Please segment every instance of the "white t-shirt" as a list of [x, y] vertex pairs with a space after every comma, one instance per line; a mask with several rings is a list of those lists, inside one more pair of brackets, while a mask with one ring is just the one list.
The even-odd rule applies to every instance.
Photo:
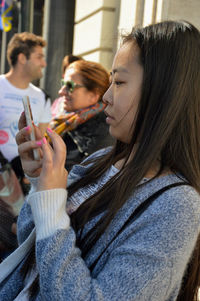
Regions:
[[18, 131], [18, 120], [23, 110], [22, 96], [29, 96], [31, 105], [34, 123], [37, 125], [40, 123], [49, 123], [51, 119], [51, 104], [50, 99], [45, 100], [45, 95], [42, 90], [30, 83], [27, 89], [20, 89], [13, 86], [5, 77], [5, 75], [0, 75], [0, 149], [4, 156], [10, 161], [18, 155], [18, 150], [17, 145], [15, 139], [16, 134]]

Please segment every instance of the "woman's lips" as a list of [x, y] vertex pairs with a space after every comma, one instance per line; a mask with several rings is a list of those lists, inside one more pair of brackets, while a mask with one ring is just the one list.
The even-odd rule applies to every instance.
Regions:
[[71, 101], [71, 98], [67, 97], [64, 97], [64, 101], [67, 102]]
[[115, 118], [110, 115], [105, 111], [104, 112], [107, 117], [106, 118], [106, 123], [110, 124], [114, 119]]

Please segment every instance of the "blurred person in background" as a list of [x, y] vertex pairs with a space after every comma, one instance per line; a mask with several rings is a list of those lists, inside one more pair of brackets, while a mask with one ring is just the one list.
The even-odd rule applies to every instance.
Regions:
[[[59, 98], [55, 99], [53, 103], [52, 102], [51, 111], [52, 117], [54, 118], [58, 116], [63, 113], [63, 97], [57, 97]], [[83, 58], [79, 56], [75, 56], [71, 54], [65, 56], [62, 62], [61, 73], [62, 71], [62, 78], [64, 78], [66, 68], [72, 63], [78, 60], [82, 60]]]
[[78, 60], [82, 60], [84, 59], [80, 56], [77, 56], [70, 54], [68, 55], [67, 55], [63, 58], [62, 65], [62, 77], [64, 77], [65, 71], [68, 66], [72, 63]]
[[67, 160], [66, 167], [69, 171], [73, 165], [78, 163], [90, 154], [99, 149], [108, 146], [112, 144], [112, 137], [109, 135], [108, 126], [105, 121], [106, 117], [103, 112], [105, 105], [102, 101], [102, 97], [109, 86], [109, 75], [106, 69], [99, 63], [82, 60], [77, 60], [69, 65], [65, 71], [64, 78], [61, 80], [62, 86], [59, 92], [60, 97], [62, 97], [63, 110], [61, 114], [52, 120], [51, 127], [53, 129], [62, 136], [67, 146], [68, 157]]
[[51, 101], [42, 90], [31, 83], [32, 81], [40, 79], [43, 75], [42, 70], [46, 65], [43, 50], [46, 44], [45, 40], [43, 38], [32, 33], [24, 32], [15, 34], [8, 43], [7, 53], [7, 57], [10, 67], [9, 72], [0, 76], [0, 149], [4, 156], [11, 164], [17, 176], [23, 185], [24, 175], [18, 153], [18, 149], [15, 140], [15, 136], [18, 130], [18, 120], [21, 113], [24, 110], [22, 100], [23, 96], [29, 96], [32, 109], [33, 117], [35, 124], [37, 124], [43, 134], [45, 133], [47, 126], [51, 119]]
[[16, 220], [9, 205], [5, 203], [0, 199], [0, 262], [8, 255], [17, 248], [18, 244], [17, 242], [16, 229]]

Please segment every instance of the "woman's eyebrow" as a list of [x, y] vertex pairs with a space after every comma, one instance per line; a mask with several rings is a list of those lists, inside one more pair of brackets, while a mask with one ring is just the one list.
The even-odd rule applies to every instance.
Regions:
[[116, 73], [120, 73], [123, 72], [128, 73], [128, 70], [126, 68], [122, 67], [120, 67], [113, 69], [110, 73], [110, 75], [112, 75]]

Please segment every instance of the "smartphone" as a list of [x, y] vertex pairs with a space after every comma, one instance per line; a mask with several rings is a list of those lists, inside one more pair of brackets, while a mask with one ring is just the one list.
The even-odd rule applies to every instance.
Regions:
[[[31, 107], [29, 98], [28, 96], [24, 96], [22, 100], [23, 100], [24, 111], [25, 113], [26, 120], [27, 126], [30, 126], [32, 130], [30, 134], [30, 138], [33, 142], [34, 141], [36, 140], [35, 135], [33, 123], [32, 124], [33, 119]], [[35, 160], [40, 160], [40, 154], [38, 149], [33, 149], [33, 155]]]

